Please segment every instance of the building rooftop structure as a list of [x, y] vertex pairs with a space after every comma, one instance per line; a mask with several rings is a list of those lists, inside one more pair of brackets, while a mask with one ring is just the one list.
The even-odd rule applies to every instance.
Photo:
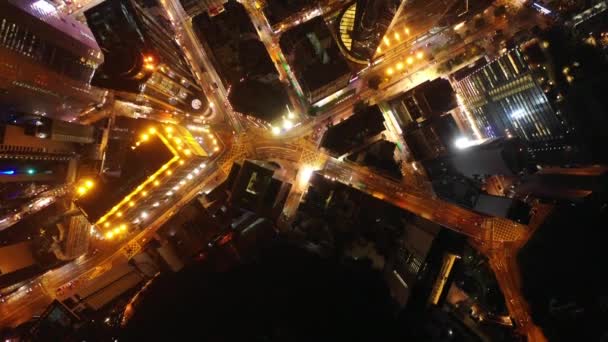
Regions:
[[[581, 163], [604, 160], [607, 155], [596, 148], [598, 141], [605, 137], [605, 131], [596, 129], [599, 123], [605, 123], [606, 119], [602, 112], [606, 107], [605, 98], [598, 93], [605, 87], [606, 67], [598, 52], [567, 37], [561, 29], [555, 28], [532, 37], [472, 72], [453, 83], [459, 95], [483, 137], [516, 136], [526, 141], [533, 158], [537, 159], [539, 163], [558, 164], [577, 162]], [[578, 57], [574, 57], [574, 51], [578, 51]]]
[[310, 103], [316, 102], [342, 89], [348, 84], [350, 77], [350, 70], [335, 41], [329, 29], [322, 18], [315, 18], [305, 23], [297, 26], [282, 34], [280, 41], [280, 46], [294, 72]]
[[321, 146], [337, 156], [347, 154], [356, 148], [364, 144], [368, 145], [374, 137], [380, 137], [381, 133], [385, 130], [383, 114], [376, 105], [371, 107], [367, 107], [356, 113], [344, 121], [328, 129], [322, 139]]
[[257, 215], [273, 219], [277, 219], [281, 212], [291, 185], [278, 179], [273, 177], [274, 170], [267, 167], [262, 163], [246, 160], [240, 168], [233, 184], [229, 201], [231, 206], [238, 208], [243, 208], [257, 213]]
[[149, 6], [145, 1], [133, 0], [108, 0], [86, 11], [87, 22], [105, 56], [105, 61], [96, 72], [92, 82], [99, 87], [116, 90], [116, 97], [174, 114], [183, 114], [187, 113], [202, 114], [207, 108], [206, 99], [201, 96], [202, 90], [197, 84], [186, 59], [183, 55], [180, 47], [175, 40], [175, 33], [169, 21], [162, 16], [154, 14], [153, 9], [160, 5]]
[[282, 22], [286, 22], [294, 15], [317, 6], [316, 1], [308, 0], [282, 1], [276, 1], [272, 0], [263, 2], [263, 12], [269, 23], [273, 29]]
[[279, 74], [266, 48], [259, 38], [256, 30], [244, 6], [236, 1], [230, 1], [224, 5], [222, 13], [214, 15], [205, 12], [193, 18], [193, 27], [199, 39], [209, 51], [211, 60], [219, 74], [225, 87], [230, 89], [229, 100], [235, 111], [270, 122], [274, 121], [285, 112], [285, 107], [289, 102], [284, 86], [279, 79]]

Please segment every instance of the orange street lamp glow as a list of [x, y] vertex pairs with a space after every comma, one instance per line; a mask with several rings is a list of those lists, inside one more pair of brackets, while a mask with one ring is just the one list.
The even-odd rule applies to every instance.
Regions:
[[394, 34], [394, 38], [399, 41], [400, 40], [400, 36], [398, 32], [395, 32]]
[[123, 216], [122, 212], [117, 212], [116, 214], [118, 217], [122, 217]]
[[86, 188], [91, 189], [94, 185], [93, 181], [89, 180], [86, 180], [85, 183]]
[[389, 67], [386, 71], [387, 76], [388, 75], [392, 75], [394, 73], [393, 69]]
[[79, 187], [78, 186], [77, 191], [79, 195], [84, 195], [86, 193], [87, 189], [83, 186]]
[[106, 233], [105, 236], [108, 239], [112, 239], [114, 235], [115, 234], [111, 231], [110, 231]]
[[106, 228], [110, 226], [110, 223], [109, 222], [105, 222], [104, 227], [106, 227]]
[[153, 127], [152, 127], [147, 131], [151, 134], [152, 134], [156, 133], [156, 129]]
[[390, 46], [390, 42], [388, 38], [386, 37], [383, 38], [384, 43], [388, 46]]
[[126, 228], [126, 224], [122, 224], [120, 227], [121, 232], [122, 231], [125, 231], [127, 227]]
[[409, 35], [410, 33], [410, 29], [406, 27], [404, 31], [406, 35]]
[[404, 66], [403, 63], [399, 62], [396, 66], [397, 70], [402, 70]]
[[129, 204], [130, 207], [132, 207], [136, 204], [135, 203], [134, 201], [130, 201]]
[[143, 141], [147, 141], [149, 139], [149, 135], [147, 134], [142, 134], [141, 137]]
[[416, 54], [416, 58], [421, 59], [424, 57], [424, 53], [422, 51], [418, 51]]
[[183, 159], [182, 161], [181, 159], [179, 162], [180, 165], [183, 165], [184, 163]]
[[171, 172], [173, 171], [170, 170], [166, 171], [166, 173], [167, 175], [171, 175], [173, 173]]
[[147, 196], [148, 192], [147, 191], [143, 191], [142, 194], [143, 197]]
[[412, 57], [408, 57], [406, 60], [406, 63], [411, 65], [412, 63], [413, 65], [414, 59]]
[[155, 182], [154, 180], [154, 185], [157, 186], [161, 185], [160, 184], [160, 183], [157, 179]]

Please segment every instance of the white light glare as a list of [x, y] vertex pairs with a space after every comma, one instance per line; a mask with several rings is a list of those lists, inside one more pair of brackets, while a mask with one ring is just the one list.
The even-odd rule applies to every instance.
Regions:
[[463, 137], [456, 139], [454, 142], [454, 146], [459, 149], [465, 149], [469, 147], [477, 145], [485, 141], [485, 139], [478, 139], [472, 140], [468, 138], [464, 137]]

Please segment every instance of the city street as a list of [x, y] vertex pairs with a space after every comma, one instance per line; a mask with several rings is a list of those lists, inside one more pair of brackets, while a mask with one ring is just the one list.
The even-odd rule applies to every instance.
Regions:
[[[318, 140], [310, 137], [321, 135], [329, 122], [338, 123], [351, 115], [356, 102], [377, 103], [410, 89], [423, 82], [442, 75], [436, 67], [498, 29], [510, 34], [530, 23], [516, 23], [497, 20], [472, 33], [460, 42], [439, 51], [430, 59], [428, 47], [446, 46], [453, 27], [444, 28], [422, 40], [383, 46], [381, 60], [364, 71], [353, 87], [358, 90], [354, 95], [322, 110], [314, 117], [305, 117], [300, 109], [302, 121], [284, 134], [274, 135], [265, 127], [244, 119], [233, 111], [227, 99], [228, 93], [202, 45], [193, 31], [192, 24], [178, 0], [159, 0], [177, 32], [177, 39], [212, 107], [213, 113], [209, 120], [218, 147], [208, 156], [202, 153], [198, 142], [185, 138], [188, 132], [174, 133], [184, 140], [189, 155], [180, 153], [172, 172], [159, 175], [153, 188], [135, 203], [111, 214], [130, 224], [129, 232], [114, 239], [115, 233], [102, 232], [107, 239], [93, 242], [100, 252], [85, 255], [32, 280], [17, 291], [4, 297], [0, 305], [0, 326], [16, 326], [41, 313], [55, 299], [64, 299], [114, 266], [124, 263], [148, 241], [152, 238], [155, 231], [200, 193], [209, 191], [225, 180], [232, 164], [247, 158], [274, 161], [282, 166], [281, 174], [294, 183], [283, 212], [286, 223], [292, 220], [307, 185], [306, 173], [314, 171], [348, 185], [466, 236], [488, 257], [505, 296], [510, 314], [529, 341], [545, 341], [543, 335], [530, 318], [529, 309], [519, 290], [519, 273], [514, 259], [518, 251], [542, 220], [544, 213], [539, 215], [530, 227], [497, 217], [488, 217], [438, 199], [423, 185], [424, 176], [406, 177], [400, 182], [381, 175], [368, 168], [334, 158], [318, 149]], [[278, 35], [272, 31], [260, 10], [247, 1], [245, 6], [283, 80], [288, 80], [299, 93], [297, 81], [286, 64], [278, 43]], [[411, 36], [419, 36], [428, 25], [443, 15], [442, 9], [449, 4], [434, 0], [428, 9], [433, 14], [413, 26], [406, 18], [391, 28], [416, 27]], [[391, 79], [377, 91], [367, 87], [367, 80], [374, 75], [387, 76]], [[407, 63], [413, 52], [420, 50], [426, 54], [401, 71], [397, 63]], [[295, 109], [301, 108], [298, 97], [291, 89], [290, 96]], [[0, 223], [0, 227], [12, 223], [10, 216]]]

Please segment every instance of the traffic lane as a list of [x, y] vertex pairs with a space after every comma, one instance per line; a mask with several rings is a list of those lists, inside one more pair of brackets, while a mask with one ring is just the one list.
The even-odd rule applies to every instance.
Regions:
[[[242, 127], [232, 111], [226, 109], [228, 103], [227, 96], [227, 92], [221, 80], [209, 58], [193, 30], [191, 21], [187, 18], [182, 6], [177, 0], [164, 0], [160, 2], [165, 11], [170, 18], [177, 32], [179, 44], [186, 54], [190, 56], [189, 60], [192, 68], [195, 69], [195, 75], [199, 81], [200, 85], [205, 91], [206, 97], [215, 103], [214, 111], [218, 112], [220, 118], [226, 118], [237, 132], [241, 131]], [[218, 88], [208, 87], [211, 84], [215, 84]], [[199, 63], [202, 63], [202, 69]], [[196, 58], [191, 57], [196, 55]]]
[[[430, 43], [433, 46], [438, 46], [446, 43], [446, 40], [451, 32], [452, 28], [448, 27], [440, 31], [428, 38], [412, 46], [402, 45], [394, 49], [389, 50], [384, 54], [382, 63], [376, 65], [366, 71], [366, 75], [370, 75], [374, 72], [380, 71], [379, 69], [390, 66], [398, 61], [396, 60], [403, 58], [404, 54], [409, 54], [410, 51], [425, 49], [425, 45]], [[475, 29], [473, 35], [469, 35], [465, 40], [476, 41], [485, 37], [489, 34], [499, 29], [504, 29], [508, 27], [512, 27], [515, 25], [508, 25], [510, 20], [499, 20], [489, 24], [481, 29]], [[448, 58], [452, 56], [464, 46], [467, 45], [464, 41], [446, 50], [441, 50], [435, 57], [434, 64], [439, 64], [439, 57]], [[411, 71], [407, 74], [400, 76], [403, 78], [421, 69], [420, 66], [416, 69]], [[428, 66], [428, 55], [425, 60], [424, 66]]]
[[[335, 178], [341, 178], [347, 175], [357, 175], [360, 180], [366, 182], [363, 191], [373, 194], [378, 193], [385, 199], [403, 209], [407, 210], [439, 224], [460, 232], [468, 236], [478, 239], [486, 239], [485, 235], [482, 229], [481, 224], [485, 217], [469, 210], [434, 199], [426, 197], [422, 197], [409, 193], [407, 189], [401, 184], [388, 180], [381, 176], [369, 175], [364, 172], [357, 172], [353, 166], [342, 162], [332, 160], [326, 164], [331, 166], [321, 172], [325, 172], [329, 171], [329, 175]], [[396, 194], [396, 189], [401, 189]]]
[[[120, 245], [110, 246], [104, 253], [100, 253], [92, 257], [86, 257], [82, 259], [76, 259], [76, 263], [69, 263], [58, 269], [53, 270], [39, 278], [44, 287], [38, 286], [32, 288], [32, 292], [20, 295], [19, 297], [13, 297], [6, 302], [0, 304], [0, 318], [0, 325], [5, 326], [15, 326], [30, 319], [31, 316], [43, 311], [53, 299], [57, 295], [56, 290], [61, 287], [70, 282], [78, 282], [91, 273], [95, 271], [94, 267], [109, 263], [112, 264], [114, 261], [124, 257], [121, 250], [125, 245], [131, 241], [137, 241], [146, 234], [153, 234], [148, 229], [144, 229], [144, 231]], [[190, 200], [199, 192], [196, 190], [190, 192], [189, 196], [185, 196], [176, 204], [170, 207], [181, 207], [185, 198]], [[176, 212], [172, 211], [164, 211], [160, 218], [165, 222]], [[68, 297], [78, 290], [78, 286], [59, 295], [63, 298]], [[217, 173], [217, 168], [212, 170]], [[201, 178], [208, 179], [202, 175]], [[199, 188], [195, 186], [194, 190]], [[204, 180], [201, 184], [205, 184]]]

